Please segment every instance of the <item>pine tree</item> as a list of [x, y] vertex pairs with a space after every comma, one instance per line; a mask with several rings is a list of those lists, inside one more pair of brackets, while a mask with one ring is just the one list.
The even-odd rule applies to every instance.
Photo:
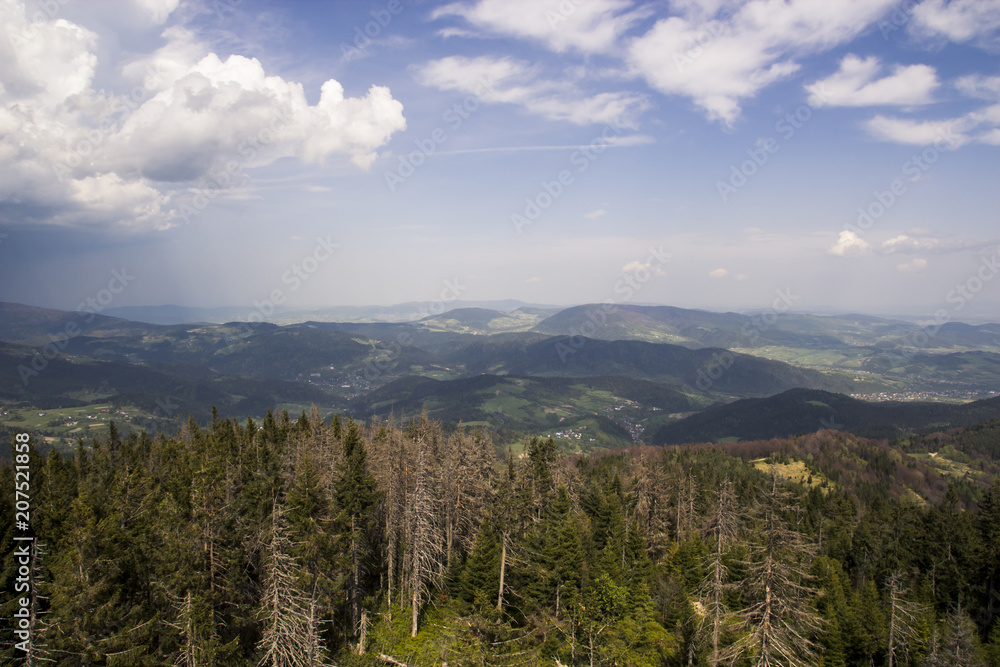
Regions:
[[472, 550], [467, 560], [461, 576], [461, 590], [463, 598], [468, 602], [475, 605], [477, 612], [482, 611], [483, 606], [499, 585], [500, 558], [498, 537], [488, 524], [484, 524], [480, 529]]
[[984, 495], [979, 505], [979, 526], [983, 551], [983, 562], [986, 586], [985, 614], [986, 613], [985, 623], [988, 627], [999, 616], [998, 609], [1000, 602], [1000, 479], [996, 479]]
[[368, 557], [367, 536], [370, 530], [373, 510], [378, 498], [375, 480], [368, 471], [366, 448], [357, 425], [351, 418], [348, 423], [342, 444], [343, 454], [334, 489], [336, 505], [339, 510], [337, 519], [338, 531], [344, 538], [346, 543], [344, 551], [349, 558], [349, 570], [347, 589], [352, 635], [358, 635], [360, 616], [360, 605], [364, 592], [363, 578]]
[[[307, 452], [300, 461], [294, 483], [288, 491], [286, 500], [291, 552], [303, 569], [304, 579], [299, 583], [303, 590], [314, 591], [312, 597], [317, 607], [317, 613], [333, 617], [337, 590], [335, 579], [338, 571], [338, 552], [332, 535], [330, 499], [323, 486], [311, 455]], [[332, 630], [332, 619], [327, 619]]]

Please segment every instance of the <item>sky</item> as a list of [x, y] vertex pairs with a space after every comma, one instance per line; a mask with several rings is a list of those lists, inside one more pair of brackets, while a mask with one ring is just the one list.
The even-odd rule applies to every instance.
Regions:
[[495, 0], [350, 2], [230, 0], [0, 0], [0, 300], [72, 310], [88, 299], [104, 307], [158, 305], [306, 308], [427, 301], [515, 299], [544, 304], [645, 302], [711, 310], [760, 310], [781, 301], [802, 312], [848, 312], [972, 321], [1000, 321], [1000, 53], [1000, 0], [666, 0]]

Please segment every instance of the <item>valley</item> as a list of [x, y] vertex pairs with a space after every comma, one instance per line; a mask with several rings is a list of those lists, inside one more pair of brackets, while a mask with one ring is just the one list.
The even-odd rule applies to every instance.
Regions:
[[[567, 452], [633, 445], [780, 437], [827, 428], [841, 428], [870, 437], [892, 436], [1000, 417], [992, 398], [1000, 392], [1000, 325], [947, 323], [938, 330], [931, 349], [911, 346], [913, 323], [860, 315], [825, 316], [791, 313], [738, 314], [655, 306], [593, 304], [560, 309], [507, 302], [506, 311], [455, 302], [438, 314], [409, 321], [382, 321], [387, 312], [428, 312], [434, 304], [352, 311], [354, 322], [308, 321], [290, 323], [198, 322], [149, 323], [0, 303], [0, 343], [5, 387], [0, 396], [6, 409], [28, 413], [105, 402], [116, 410], [131, 409], [136, 427], [177, 428], [190, 416], [205, 420], [212, 405], [225, 417], [261, 419], [270, 408], [298, 413], [315, 404], [323, 413], [398, 419], [422, 413], [449, 423], [484, 426], [496, 431], [499, 447], [517, 445], [523, 437], [553, 436]], [[135, 311], [160, 322], [179, 316], [175, 307]], [[60, 444], [68, 434], [36, 424]]]

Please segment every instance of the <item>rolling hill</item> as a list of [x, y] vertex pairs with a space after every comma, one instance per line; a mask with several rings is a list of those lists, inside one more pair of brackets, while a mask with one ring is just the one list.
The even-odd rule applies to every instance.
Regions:
[[739, 400], [730, 404], [713, 406], [679, 421], [663, 426], [650, 436], [649, 443], [666, 445], [696, 442], [713, 442], [726, 439], [755, 440], [786, 437], [826, 429], [837, 429], [872, 438], [894, 438], [913, 431], [926, 431], [973, 424], [1000, 417], [1000, 397], [963, 404], [912, 402], [868, 402], [829, 392], [803, 389], [793, 389], [771, 397]]

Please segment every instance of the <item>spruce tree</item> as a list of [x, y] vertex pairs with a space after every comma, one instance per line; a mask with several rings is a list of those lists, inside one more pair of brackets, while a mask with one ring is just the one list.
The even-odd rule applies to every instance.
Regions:
[[356, 423], [350, 419], [342, 443], [343, 454], [334, 486], [334, 494], [337, 510], [337, 531], [341, 536], [344, 543], [343, 551], [348, 561], [347, 593], [352, 635], [357, 634], [361, 615], [360, 603], [364, 595], [364, 579], [369, 556], [367, 537], [370, 531], [374, 505], [378, 500], [375, 478], [368, 472], [366, 447]]
[[747, 566], [749, 576], [743, 584], [744, 596], [749, 604], [741, 610], [743, 636], [723, 652], [723, 659], [733, 661], [748, 655], [754, 667], [769, 667], [781, 665], [789, 667], [813, 667], [817, 662], [817, 645], [812, 637], [822, 628], [821, 619], [810, 604], [816, 591], [810, 584], [811, 578], [807, 570], [815, 553], [815, 547], [806, 541], [803, 536], [785, 522], [783, 515], [793, 508], [792, 495], [779, 487], [777, 475], [772, 474], [758, 510], [758, 541], [750, 545]]

